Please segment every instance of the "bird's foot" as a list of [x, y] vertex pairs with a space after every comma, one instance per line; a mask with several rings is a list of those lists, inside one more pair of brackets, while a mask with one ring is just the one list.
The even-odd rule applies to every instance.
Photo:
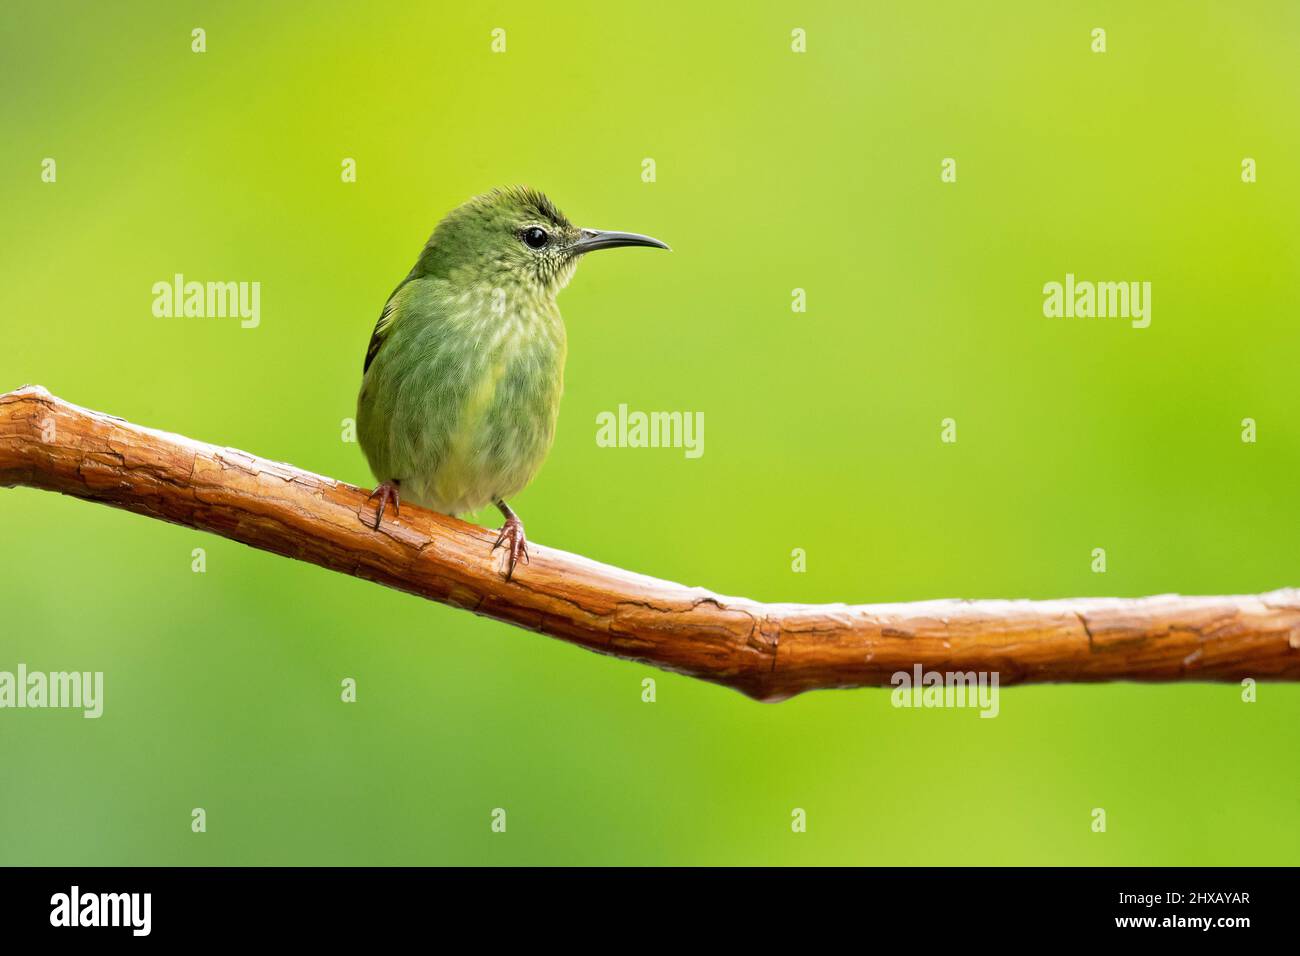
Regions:
[[391, 501], [393, 505], [393, 511], [395, 515], [400, 515], [400, 495], [399, 482], [394, 480], [384, 482], [377, 486], [368, 498], [367, 503], [377, 499], [378, 503], [373, 526], [375, 530], [379, 529], [387, 504]]
[[504, 547], [505, 554], [504, 576], [507, 581], [511, 580], [516, 565], [521, 557], [525, 564], [529, 564], [529, 559], [523, 523], [512, 513], [506, 520], [492, 549], [494, 553], [498, 547]]

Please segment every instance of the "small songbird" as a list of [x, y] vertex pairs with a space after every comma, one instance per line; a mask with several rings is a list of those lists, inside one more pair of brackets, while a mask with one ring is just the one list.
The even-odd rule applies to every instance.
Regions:
[[366, 352], [357, 413], [357, 438], [379, 484], [369, 498], [377, 501], [373, 526], [378, 530], [389, 502], [399, 514], [401, 498], [449, 515], [475, 511], [492, 502], [505, 518], [493, 550], [505, 547], [504, 575], [509, 581], [519, 559], [528, 560], [523, 524], [505, 501], [523, 489], [537, 473], [553, 441], [563, 384], [567, 337], [556, 300], [584, 254], [599, 249], [632, 246], [670, 247], [658, 240], [638, 234], [574, 227], [544, 194], [525, 187], [507, 187], [469, 200], [440, 221], [411, 271], [387, 300]]

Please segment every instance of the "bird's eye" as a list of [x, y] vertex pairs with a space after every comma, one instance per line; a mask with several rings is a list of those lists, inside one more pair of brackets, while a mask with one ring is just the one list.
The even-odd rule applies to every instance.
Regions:
[[546, 231], [539, 227], [530, 227], [524, 231], [522, 238], [526, 245], [535, 250], [543, 248], [549, 242], [549, 237]]

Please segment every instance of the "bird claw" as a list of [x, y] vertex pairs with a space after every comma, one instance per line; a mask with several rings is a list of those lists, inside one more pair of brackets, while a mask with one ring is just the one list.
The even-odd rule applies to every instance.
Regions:
[[504, 547], [506, 551], [504, 576], [507, 581], [511, 580], [516, 565], [521, 557], [527, 566], [529, 559], [523, 523], [516, 517], [510, 517], [505, 521], [491, 550], [495, 552], [498, 547]]
[[394, 481], [385, 481], [376, 487], [367, 499], [367, 503], [378, 498], [378, 504], [373, 529], [378, 531], [387, 505], [390, 499], [393, 505], [394, 514], [400, 516], [400, 492], [398, 483]]

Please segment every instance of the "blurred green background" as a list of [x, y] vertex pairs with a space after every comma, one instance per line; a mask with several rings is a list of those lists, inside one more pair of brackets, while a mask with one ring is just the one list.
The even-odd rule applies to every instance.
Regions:
[[[1297, 415], [1300, 7], [1293, 3], [730, 4], [670, 3], [7, 3], [3, 14], [0, 176], [0, 390], [37, 382], [72, 402], [369, 486], [359, 446], [342, 441], [375, 317], [439, 217], [468, 196], [513, 181], [544, 188], [577, 223], [659, 235], [675, 252], [592, 256], [561, 298], [571, 347], [557, 444], [538, 479], [515, 503], [533, 540], [646, 573], [760, 599], [801, 602], [1251, 592], [1300, 583]], [[0, 490], [0, 669], [104, 670], [106, 714], [96, 722], [69, 711], [0, 711], [0, 862], [12, 864], [1285, 864], [1300, 861], [1299, 689], [1268, 683], [1248, 705], [1235, 685], [1039, 686], [1004, 690], [997, 720], [966, 710], [893, 710], [887, 691], [821, 692], [766, 706], [731, 691], [613, 659], [213, 537], [30, 489]], [[1041, 286], [1069, 272], [1083, 279], [1152, 281], [1153, 324], [1043, 318]], [[618, 407], [705, 412], [705, 454], [595, 446], [595, 415]], [[261, 324], [151, 316], [153, 282], [186, 278], [262, 282]], [[358, 703], [339, 702], [342, 678], [357, 679]], [[208, 833], [191, 833], [191, 808], [207, 809]], [[958, 160], [958, 182], [940, 183], [942, 158]], [[1092, 548], [1107, 548], [1108, 573], [1091, 573]], [[791, 833], [791, 808], [807, 810], [808, 833]], [[1108, 833], [1091, 832], [1091, 808], [1107, 809]], [[1242, 418], [1257, 419], [1258, 443], [1240, 441]], [[1107, 53], [1090, 52], [1092, 28], [1107, 29]], [[643, 677], [658, 679], [657, 703], [641, 702]], [[507, 833], [490, 832], [494, 807], [508, 810]], [[957, 420], [957, 444], [939, 442], [945, 417]], [[1257, 159], [1258, 183], [1240, 181], [1245, 156]], [[807, 290], [807, 314], [791, 313], [793, 288]], [[791, 29], [807, 30], [807, 53], [791, 52]], [[357, 160], [357, 183], [340, 182], [343, 158]], [[191, 572], [193, 548], [207, 549], [207, 573]], [[41, 182], [43, 158], [57, 160], [57, 183]], [[207, 52], [191, 52], [192, 28], [206, 29]], [[807, 550], [807, 573], [791, 571], [793, 548]]]

